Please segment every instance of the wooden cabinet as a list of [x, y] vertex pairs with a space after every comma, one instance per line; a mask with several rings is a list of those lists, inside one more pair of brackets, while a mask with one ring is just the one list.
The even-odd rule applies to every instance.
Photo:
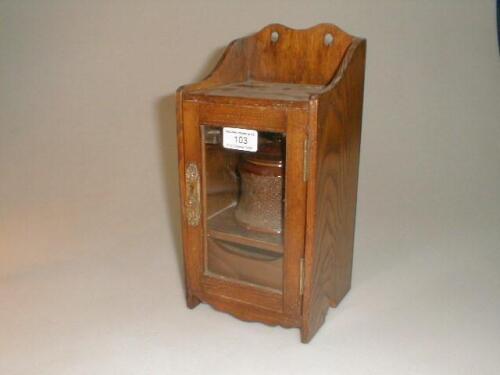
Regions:
[[335, 307], [350, 289], [360, 144], [366, 41], [349, 35], [333, 25], [322, 24], [306, 30], [295, 30], [273, 23], [254, 35], [231, 42], [214, 70], [204, 81], [179, 88], [177, 94], [177, 113], [179, 165], [187, 304], [191, 309], [202, 301], [244, 320], [300, 328], [302, 341], [307, 343], [322, 324], [329, 307]]

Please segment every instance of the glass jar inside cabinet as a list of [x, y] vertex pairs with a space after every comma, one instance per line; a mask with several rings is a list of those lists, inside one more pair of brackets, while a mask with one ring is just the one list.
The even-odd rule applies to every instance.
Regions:
[[[283, 133], [249, 131], [244, 129], [203, 126], [203, 133], [206, 203], [206, 273], [231, 280], [271, 289], [281, 292], [283, 288], [283, 220], [285, 189], [284, 157], [286, 153]], [[223, 143], [223, 133], [226, 140]]]

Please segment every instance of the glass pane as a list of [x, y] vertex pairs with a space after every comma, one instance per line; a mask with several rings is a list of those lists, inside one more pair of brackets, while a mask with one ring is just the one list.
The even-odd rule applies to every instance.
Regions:
[[[206, 273], [281, 291], [283, 275], [283, 232], [285, 161], [285, 133], [255, 132], [254, 136], [247, 139], [246, 135], [230, 134], [226, 131], [226, 141], [223, 140], [223, 128], [203, 126], [203, 134], [205, 175], [207, 241], [206, 246]], [[240, 147], [247, 149], [257, 149], [249, 151], [236, 150], [228, 147]]]

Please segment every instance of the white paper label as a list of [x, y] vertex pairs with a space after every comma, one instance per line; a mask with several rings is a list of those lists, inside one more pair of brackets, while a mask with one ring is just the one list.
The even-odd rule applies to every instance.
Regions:
[[224, 127], [223, 130], [223, 147], [225, 148], [246, 151], [252, 152], [256, 152], [258, 143], [258, 132], [254, 130]]

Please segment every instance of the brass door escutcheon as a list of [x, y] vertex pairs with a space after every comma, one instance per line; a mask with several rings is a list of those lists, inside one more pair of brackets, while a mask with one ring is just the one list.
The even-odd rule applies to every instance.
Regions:
[[198, 169], [195, 163], [191, 162], [187, 165], [185, 174], [186, 182], [186, 212], [188, 224], [192, 226], [196, 226], [199, 225], [200, 219], [200, 177]]

